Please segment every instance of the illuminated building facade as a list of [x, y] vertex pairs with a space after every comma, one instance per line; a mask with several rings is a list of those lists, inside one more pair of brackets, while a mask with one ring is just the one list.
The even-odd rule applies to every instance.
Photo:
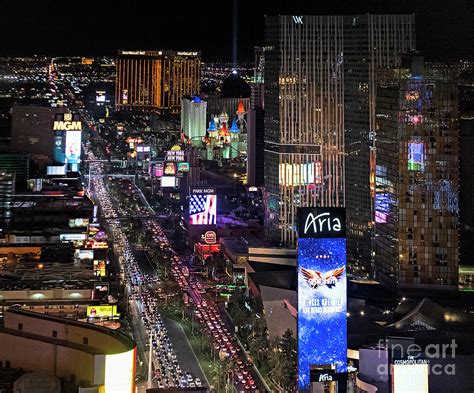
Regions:
[[116, 66], [116, 86], [115, 97], [117, 110], [140, 111], [154, 111], [174, 113], [179, 113], [182, 97], [187, 95], [192, 96], [200, 93], [200, 52], [150, 51], [131, 51], [121, 50], [118, 55]]
[[421, 57], [410, 57], [401, 68], [379, 73], [376, 107], [377, 125], [377, 149], [375, 215], [375, 256], [377, 279], [389, 286], [396, 288], [419, 288], [450, 289], [457, 288], [458, 279], [459, 239], [458, 195], [459, 187], [459, 139], [458, 94], [455, 78], [446, 71], [440, 72], [433, 68], [425, 68]]
[[374, 272], [372, 249], [373, 249], [374, 191], [376, 151], [374, 147], [375, 123], [376, 75], [377, 69], [391, 69], [399, 66], [401, 55], [415, 48], [415, 15], [362, 15], [360, 16], [349, 16], [344, 18], [344, 100], [345, 148], [346, 153], [345, 180], [348, 234], [347, 241], [348, 263], [353, 273], [362, 276], [370, 276]]
[[291, 246], [296, 246], [296, 211], [298, 207], [325, 206], [329, 207], [344, 206], [345, 191], [344, 178], [344, 119], [343, 36], [344, 18], [336, 16], [270, 16], [265, 19], [265, 119], [265, 216], [266, 236], [270, 239]]
[[[361, 261], [370, 265], [373, 212], [370, 177], [374, 178], [375, 156], [373, 147], [375, 84], [375, 71], [380, 68], [390, 68], [399, 65], [400, 54], [413, 49], [415, 42], [413, 15], [362, 15], [358, 16], [282, 16], [266, 18], [266, 47], [257, 53], [264, 52], [264, 62], [265, 104], [265, 143], [266, 219], [269, 236], [291, 246], [295, 246], [295, 211], [298, 206], [347, 206], [348, 234], [348, 263]], [[288, 180], [285, 176], [302, 179], [296, 182]]]
[[198, 96], [192, 97], [183, 97], [181, 105], [181, 129], [185, 137], [189, 139], [192, 143], [200, 145], [203, 137], [206, 135], [206, 114], [207, 102], [203, 100]]

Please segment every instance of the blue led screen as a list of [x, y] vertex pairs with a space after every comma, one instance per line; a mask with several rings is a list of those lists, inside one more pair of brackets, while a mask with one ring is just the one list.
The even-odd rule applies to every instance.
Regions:
[[346, 257], [346, 238], [305, 238], [299, 237], [298, 244], [298, 386], [300, 392], [309, 390], [310, 384], [310, 370], [312, 365], [328, 365], [335, 364], [337, 372], [347, 372], [347, 327], [346, 314], [347, 310]]

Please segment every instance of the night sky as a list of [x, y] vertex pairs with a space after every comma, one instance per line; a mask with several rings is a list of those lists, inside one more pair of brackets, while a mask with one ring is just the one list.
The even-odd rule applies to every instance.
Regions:
[[[204, 60], [231, 60], [232, 12], [232, 0], [211, 1], [163, 0], [148, 1], [138, 0], [121, 1], [97, 0], [66, 1], [46, 0], [31, 1], [17, 0], [2, 0], [0, 11], [0, 56], [37, 54], [60, 55], [114, 55], [119, 48], [140, 49], [161, 49], [202, 50]], [[417, 26], [417, 45], [426, 58], [434, 60], [474, 59], [474, 24], [472, 20], [474, 13], [474, 1], [470, 0], [325, 0], [295, 0], [240, 0], [239, 11], [239, 60], [252, 59], [252, 46], [263, 44], [264, 15], [283, 14], [297, 15], [315, 14], [415, 13]], [[77, 4], [77, 8], [72, 8], [70, 4]]]

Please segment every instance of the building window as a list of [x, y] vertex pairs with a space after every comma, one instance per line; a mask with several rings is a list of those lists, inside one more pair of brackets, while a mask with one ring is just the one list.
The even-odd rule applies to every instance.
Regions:
[[83, 343], [84, 345], [88, 345], [88, 338], [87, 337], [83, 337]]
[[23, 330], [23, 324], [22, 323], [18, 323], [18, 330], [21, 331]]
[[55, 330], [52, 331], [52, 336], [53, 338], [57, 338], [57, 331]]
[[6, 360], [5, 365], [6, 368], [10, 368], [11, 366], [11, 364], [9, 360]]

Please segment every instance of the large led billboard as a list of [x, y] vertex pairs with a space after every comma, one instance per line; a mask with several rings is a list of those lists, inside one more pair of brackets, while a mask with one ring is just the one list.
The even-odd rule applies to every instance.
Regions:
[[286, 186], [295, 186], [315, 184], [322, 184], [322, 165], [320, 161], [314, 161], [316, 162], [311, 162], [299, 164], [281, 163], [279, 166], [279, 184]]
[[136, 348], [130, 351], [122, 353], [110, 355], [106, 355], [105, 360], [105, 385], [104, 383], [105, 393], [134, 393], [135, 364]]
[[161, 186], [162, 188], [166, 188], [170, 187], [172, 188], [176, 187], [176, 177], [174, 176], [162, 176], [161, 179]]
[[76, 164], [80, 162], [81, 150], [81, 139], [82, 131], [66, 131], [65, 154], [66, 160], [68, 164]]
[[196, 188], [191, 191], [189, 199], [189, 224], [194, 225], [216, 225], [217, 207], [217, 196], [214, 188]]
[[347, 372], [347, 328], [346, 313], [347, 309], [346, 268], [345, 209], [341, 208], [299, 208], [298, 213], [298, 368], [298, 383], [299, 391], [308, 391], [310, 387], [310, 371], [312, 367], [321, 366], [335, 366], [337, 373]]

